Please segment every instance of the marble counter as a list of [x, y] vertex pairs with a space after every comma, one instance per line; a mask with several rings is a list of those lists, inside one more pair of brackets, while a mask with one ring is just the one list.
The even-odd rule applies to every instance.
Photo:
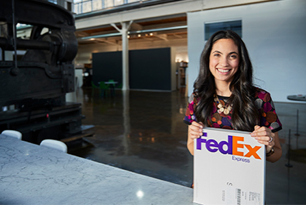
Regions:
[[105, 204], [109, 205], [116, 204], [125, 204], [158, 205], [182, 204], [184, 205], [193, 204], [193, 189], [145, 176], [74, 156], [48, 148], [0, 135], [0, 204], [83, 204]]

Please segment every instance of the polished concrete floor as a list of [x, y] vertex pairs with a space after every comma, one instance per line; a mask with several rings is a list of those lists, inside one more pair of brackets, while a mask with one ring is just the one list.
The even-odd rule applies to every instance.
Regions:
[[[71, 145], [68, 152], [74, 155], [152, 177], [189, 187], [193, 180], [193, 158], [189, 153], [186, 147], [187, 131], [187, 125], [182, 122], [188, 99], [179, 92], [153, 92], [135, 91], [123, 92], [117, 89], [115, 96], [101, 96], [100, 91], [89, 88], [80, 88], [73, 94], [67, 95], [68, 100], [82, 103], [82, 111], [86, 118], [83, 122], [84, 125], [95, 125], [95, 136], [84, 138], [82, 144]], [[267, 163], [266, 180], [266, 204], [306, 204], [306, 104], [288, 103], [275, 103], [277, 112], [283, 125], [283, 130], [279, 132], [283, 153], [282, 159], [275, 163]], [[287, 160], [289, 152], [290, 161]], [[288, 168], [288, 164], [293, 167]]]

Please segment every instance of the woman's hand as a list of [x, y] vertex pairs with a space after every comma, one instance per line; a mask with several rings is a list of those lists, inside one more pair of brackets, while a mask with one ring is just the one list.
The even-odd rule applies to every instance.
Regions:
[[203, 123], [200, 122], [200, 123], [193, 121], [191, 125], [188, 126], [188, 134], [187, 147], [191, 154], [193, 155], [194, 153], [194, 139], [196, 139], [203, 135], [203, 130], [204, 126]]
[[201, 123], [198, 123], [194, 121], [193, 121], [191, 125], [189, 125], [189, 130], [188, 135], [190, 135], [190, 138], [194, 140], [194, 139], [198, 138], [203, 135], [203, 123], [199, 122]]
[[275, 135], [269, 128], [263, 126], [263, 128], [257, 125], [253, 128], [255, 129], [251, 134], [252, 137], [256, 137], [254, 138], [260, 143], [266, 145], [266, 151], [269, 152], [275, 144], [275, 139], [274, 141]]
[[278, 134], [277, 132], [273, 133], [269, 128], [263, 126], [263, 128], [257, 125], [254, 127], [254, 131], [251, 134], [251, 136], [255, 138], [259, 143], [266, 145], [266, 153], [269, 153], [273, 147], [274, 151], [274, 154], [270, 155], [272, 156], [267, 157], [267, 161], [274, 162], [278, 160], [282, 155], [282, 149], [279, 140]]

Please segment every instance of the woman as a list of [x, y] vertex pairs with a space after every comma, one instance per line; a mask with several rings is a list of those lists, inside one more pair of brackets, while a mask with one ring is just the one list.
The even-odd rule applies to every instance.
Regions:
[[219, 31], [212, 35], [207, 42], [201, 55], [200, 70], [198, 77], [194, 84], [194, 92], [191, 96], [184, 120], [189, 125], [187, 146], [192, 156], [194, 152], [194, 140], [203, 134], [203, 127], [216, 127], [226, 129], [232, 129], [252, 132], [251, 135], [260, 143], [265, 145], [266, 149], [266, 160], [272, 162], [276, 161], [282, 156], [282, 151], [277, 132], [283, 128], [275, 112], [274, 105], [269, 93], [254, 86], [253, 81], [252, 67], [246, 47], [239, 35], [232, 31]]

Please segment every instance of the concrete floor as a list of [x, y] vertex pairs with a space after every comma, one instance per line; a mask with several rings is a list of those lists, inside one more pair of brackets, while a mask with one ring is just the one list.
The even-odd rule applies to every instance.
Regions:
[[[117, 90], [114, 97], [102, 97], [98, 91], [90, 88], [80, 88], [73, 94], [67, 96], [71, 101], [83, 103], [82, 111], [86, 118], [83, 122], [84, 125], [95, 125], [95, 135], [84, 139], [82, 144], [69, 147], [69, 153], [78, 156], [127, 170], [189, 187], [193, 180], [193, 158], [189, 153], [186, 147], [187, 133], [187, 125], [182, 122], [188, 99], [178, 92], [148, 92], [134, 91], [124, 92]], [[306, 104], [288, 103], [275, 103], [276, 110], [283, 125], [283, 130], [279, 132], [283, 153], [282, 159], [275, 163], [267, 163], [266, 178], [266, 204], [306, 204]], [[291, 168], [285, 166], [288, 162], [289, 138], [289, 129], [291, 133], [290, 162]], [[299, 113], [299, 125], [297, 129], [297, 109]]]

